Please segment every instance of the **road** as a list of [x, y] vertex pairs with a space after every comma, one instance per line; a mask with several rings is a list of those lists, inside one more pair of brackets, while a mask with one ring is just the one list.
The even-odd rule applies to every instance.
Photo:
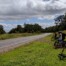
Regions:
[[3, 52], [5, 52], [13, 49], [22, 45], [28, 44], [30, 42], [37, 40], [46, 36], [50, 34], [51, 33], [44, 33], [46, 34], [37, 35], [33, 36], [23, 37], [11, 39], [4, 40], [0, 40], [0, 53]]

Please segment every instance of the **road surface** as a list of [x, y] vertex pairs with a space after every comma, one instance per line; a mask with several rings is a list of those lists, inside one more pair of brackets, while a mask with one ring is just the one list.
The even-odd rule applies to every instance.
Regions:
[[3, 52], [5, 52], [13, 49], [22, 45], [28, 44], [30, 42], [37, 40], [46, 36], [50, 34], [51, 33], [48, 33], [39, 35], [24, 37], [11, 39], [4, 40], [0, 40], [0, 53]]

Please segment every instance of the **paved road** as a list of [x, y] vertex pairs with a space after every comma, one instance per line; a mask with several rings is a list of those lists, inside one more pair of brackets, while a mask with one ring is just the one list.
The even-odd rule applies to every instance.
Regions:
[[4, 40], [0, 40], [0, 53], [3, 52], [8, 51], [15, 48], [25, 44], [29, 44], [28, 43], [33, 41], [44, 37], [50, 34], [51, 33], [45, 33], [47, 34], [43, 34], [34, 36], [24, 37], [11, 39]]

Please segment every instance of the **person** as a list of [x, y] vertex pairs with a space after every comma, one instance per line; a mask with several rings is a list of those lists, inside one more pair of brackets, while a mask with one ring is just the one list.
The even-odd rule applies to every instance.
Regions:
[[62, 43], [62, 47], [66, 46], [65, 45], [65, 40], [64, 42], [66, 34], [62, 33], [63, 32], [58, 32], [59, 35], [58, 40], [61, 45]]
[[63, 49], [62, 50], [61, 54], [62, 56], [65, 48], [65, 42], [66, 44], [65, 38], [66, 34], [62, 33], [63, 32], [58, 32], [59, 35], [58, 40], [60, 44], [62, 44]]

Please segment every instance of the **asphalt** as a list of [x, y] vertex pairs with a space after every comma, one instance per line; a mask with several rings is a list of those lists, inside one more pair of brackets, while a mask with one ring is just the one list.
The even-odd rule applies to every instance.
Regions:
[[47, 36], [51, 34], [49, 33], [44, 33], [46, 34], [37, 35], [33, 36], [23, 37], [11, 39], [4, 40], [0, 40], [0, 53], [8, 51], [18, 47], [24, 45], [28, 44], [28, 43], [39, 39]]

